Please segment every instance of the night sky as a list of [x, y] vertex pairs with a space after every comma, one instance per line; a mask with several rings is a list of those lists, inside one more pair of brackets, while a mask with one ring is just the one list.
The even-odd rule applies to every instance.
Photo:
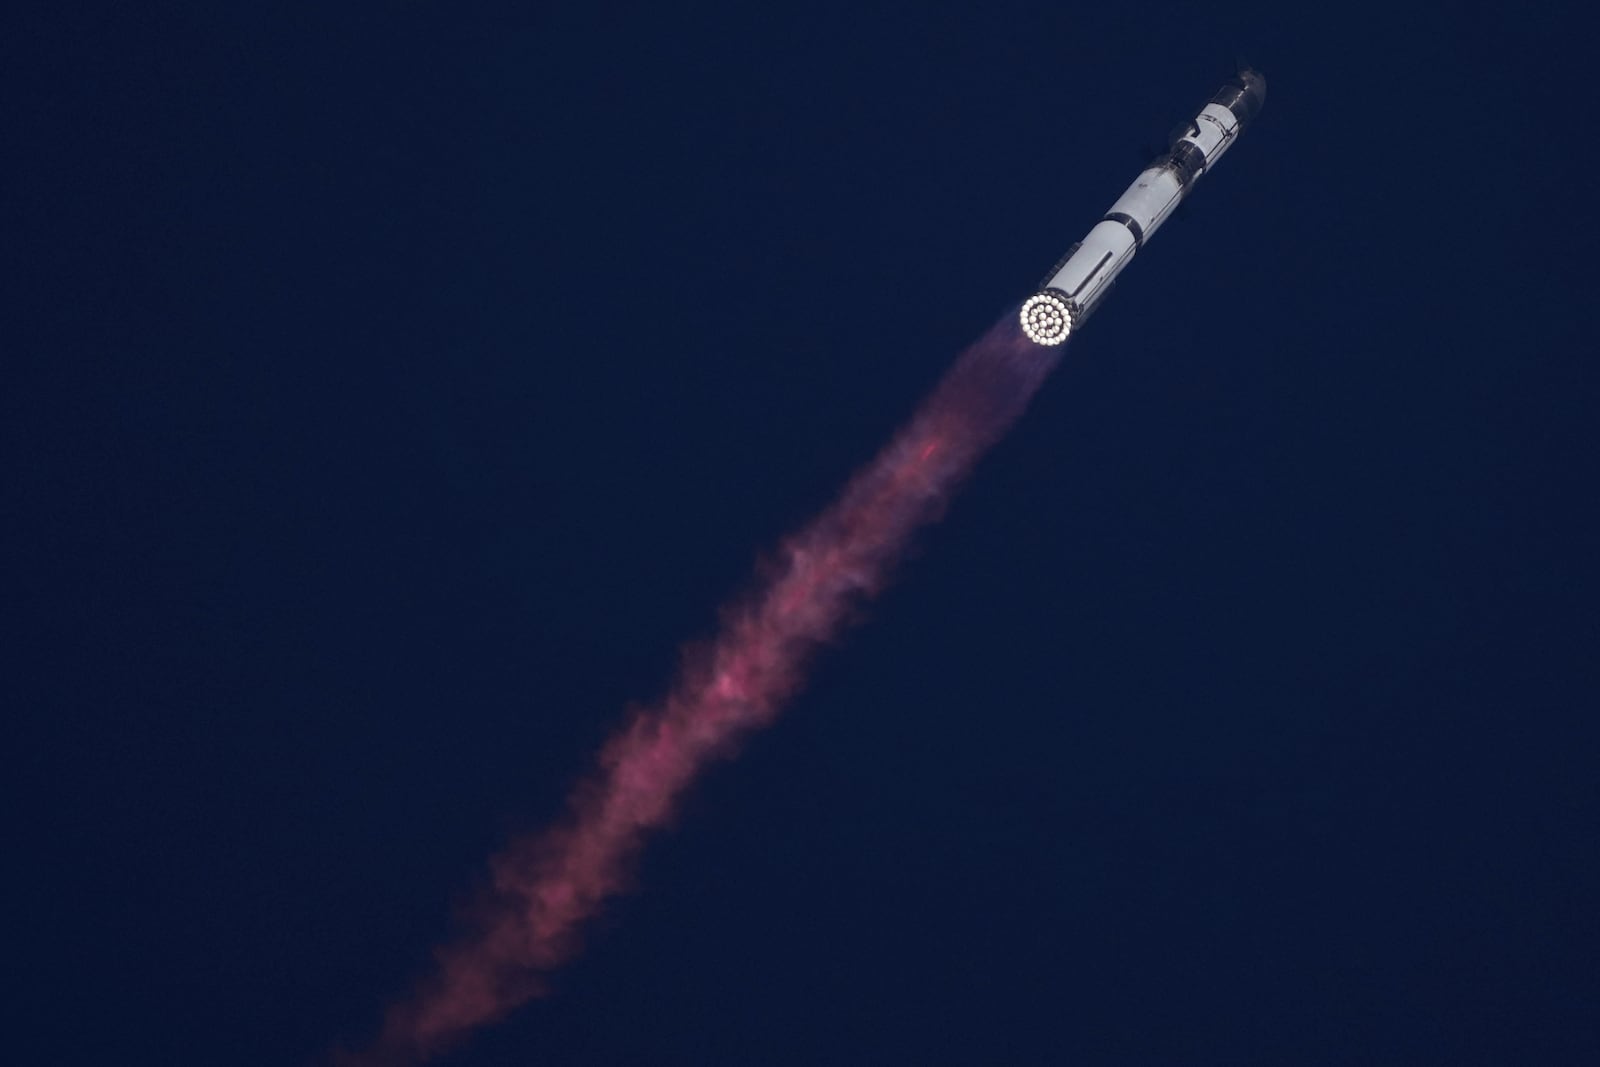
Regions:
[[1269, 79], [1263, 114], [1125, 273], [1031, 408], [778, 723], [704, 778], [550, 993], [442, 1062], [452, 1067], [603, 1065], [1600, 1063], [1600, 630], [1596, 610], [1594, 27], [1546, 5], [1040, 4], [605, 7], [394, 3], [325, 5], [79, 4], [16, 20], [5, 44], [5, 264], [0, 341], [8, 857], [12, 1063], [297, 1065], [374, 1032], [385, 1004], [419, 978], [496, 847], [551, 820], [627, 708], [662, 694], [685, 640], [707, 637], [763, 550], [812, 515], [891, 434], [959, 351], [1032, 289], [1243, 59]]

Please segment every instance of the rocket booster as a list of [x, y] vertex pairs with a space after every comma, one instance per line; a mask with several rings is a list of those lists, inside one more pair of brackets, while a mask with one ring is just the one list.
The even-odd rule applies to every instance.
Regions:
[[1261, 109], [1265, 95], [1265, 78], [1246, 68], [1222, 87], [1174, 136], [1170, 150], [1147, 167], [1082, 241], [1074, 245], [1045, 278], [1041, 290], [1022, 303], [1020, 318], [1023, 331], [1035, 343], [1047, 346], [1061, 345], [1087, 319], [1111, 289], [1113, 281], [1199, 180], [1217, 161]]

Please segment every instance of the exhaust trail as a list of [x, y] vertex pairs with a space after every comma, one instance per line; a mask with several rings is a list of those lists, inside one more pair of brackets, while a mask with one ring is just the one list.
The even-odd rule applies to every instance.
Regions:
[[769, 723], [802, 686], [813, 655], [851, 622], [861, 604], [880, 592], [916, 530], [937, 519], [979, 458], [1015, 422], [1060, 358], [1061, 349], [1041, 347], [1022, 336], [1014, 310], [962, 355], [892, 441], [850, 480], [836, 502], [787, 539], [761, 567], [751, 589], [723, 610], [719, 632], [711, 640], [687, 647], [679, 675], [661, 702], [633, 713], [598, 755], [598, 767], [572, 792], [565, 817], [545, 832], [512, 843], [491, 860], [492, 887], [475, 911], [471, 926], [435, 952], [435, 969], [410, 995], [389, 1007], [377, 1039], [364, 1051], [336, 1053], [337, 1062], [352, 1066], [418, 1064], [440, 1054], [544, 991], [545, 977], [577, 953], [582, 925], [610, 898], [626, 889], [636, 859], [649, 834], [669, 821], [680, 796], [710, 761], [731, 756], [741, 738]]
[[1175, 134], [1168, 151], [1144, 169], [1103, 218], [1055, 265], [1038, 290], [960, 357], [907, 424], [820, 515], [787, 539], [759, 571], [751, 589], [723, 612], [720, 630], [710, 641], [688, 647], [678, 677], [660, 703], [635, 713], [602, 749], [596, 770], [572, 794], [565, 817], [543, 834], [514, 842], [491, 860], [492, 883], [469, 929], [436, 951], [436, 969], [411, 995], [390, 1007], [378, 1037], [365, 1052], [335, 1054], [342, 1063], [359, 1065], [415, 1064], [439, 1054], [543, 991], [543, 978], [576, 953], [583, 923], [626, 886], [634, 862], [649, 833], [669, 821], [678, 798], [710, 761], [730, 755], [743, 735], [770, 722], [802, 685], [812, 656], [851, 622], [859, 606], [880, 591], [916, 529], [936, 519], [982, 454], [1014, 423], [1060, 358], [1061, 349], [1101, 304], [1122, 271], [1256, 117], [1265, 101], [1265, 78], [1243, 67]]

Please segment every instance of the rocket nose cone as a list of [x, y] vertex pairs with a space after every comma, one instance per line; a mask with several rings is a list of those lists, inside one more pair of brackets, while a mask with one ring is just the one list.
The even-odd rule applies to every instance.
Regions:
[[1241, 67], [1233, 79], [1228, 82], [1213, 100], [1230, 108], [1242, 127], [1249, 125], [1259, 112], [1264, 102], [1266, 87], [1265, 77], [1249, 67]]
[[1246, 68], [1241, 70], [1239, 76], [1245, 87], [1247, 95], [1253, 98], [1256, 112], [1263, 105], [1266, 92], [1266, 80], [1264, 76], [1253, 69]]

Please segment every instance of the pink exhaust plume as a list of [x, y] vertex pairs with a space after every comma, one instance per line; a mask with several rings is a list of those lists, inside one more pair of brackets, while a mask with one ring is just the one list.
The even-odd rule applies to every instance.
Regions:
[[412, 1064], [434, 1056], [543, 991], [542, 978], [577, 952], [579, 928], [607, 899], [623, 890], [646, 834], [668, 822], [679, 797], [710, 760], [728, 756], [744, 734], [768, 724], [802, 685], [811, 656], [849, 622], [855, 606], [879, 592], [914, 531], [940, 516], [950, 496], [986, 449], [1018, 418], [1061, 354], [1028, 343], [1017, 331], [1013, 312], [961, 356], [909, 423], [873, 461], [855, 475], [836, 502], [785, 542], [748, 594], [724, 610], [721, 630], [711, 641], [688, 648], [680, 675], [661, 703], [635, 713], [602, 750], [596, 772], [573, 792], [565, 819], [543, 834], [514, 842], [491, 861], [493, 889], [473, 929], [436, 951], [437, 969], [409, 998], [393, 1005], [371, 1050], [340, 1058], [348, 1064]]

